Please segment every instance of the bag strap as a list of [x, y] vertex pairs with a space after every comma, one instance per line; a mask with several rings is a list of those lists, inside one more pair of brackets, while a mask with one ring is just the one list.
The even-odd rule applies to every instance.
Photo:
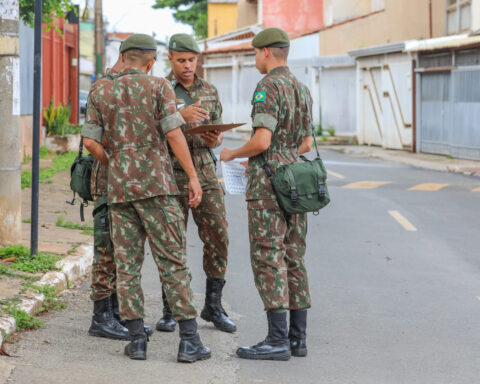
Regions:
[[292, 202], [293, 206], [294, 204], [295, 206], [298, 201], [298, 196], [296, 188], [295, 179], [292, 171], [290, 167], [285, 167], [286, 173], [289, 179], [290, 183], [290, 198]]
[[[322, 182], [323, 176], [320, 166], [317, 161], [312, 161], [314, 167], [317, 172], [318, 182], [317, 186], [318, 190], [319, 200], [324, 200], [326, 196], [325, 184]], [[320, 161], [322, 160], [319, 157]]]

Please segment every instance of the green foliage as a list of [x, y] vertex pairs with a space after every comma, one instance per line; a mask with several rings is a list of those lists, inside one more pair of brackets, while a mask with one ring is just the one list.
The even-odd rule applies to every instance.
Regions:
[[55, 286], [49, 285], [38, 286], [31, 283], [26, 282], [22, 284], [23, 286], [21, 293], [24, 293], [29, 290], [39, 293], [44, 294], [44, 300], [41, 308], [36, 312], [38, 313], [53, 310], [59, 310], [63, 309], [67, 307], [67, 303], [60, 299], [56, 292]]
[[26, 219], [22, 220], [22, 223], [31, 223], [31, 218]]
[[32, 157], [31, 156], [27, 154], [27, 155], [24, 156], [22, 164], [25, 164], [32, 160]]
[[30, 255], [30, 249], [22, 245], [16, 245], [0, 248], [0, 259], [15, 257], [17, 259], [11, 264], [10, 268], [14, 270], [32, 273], [43, 272], [47, 272], [51, 270], [57, 270], [56, 264], [60, 257], [51, 255], [51, 254], [41, 252], [37, 255]]
[[56, 221], [55, 225], [59, 227], [78, 230], [83, 230], [82, 234], [89, 235], [93, 235], [93, 226], [87, 224], [83, 224], [83, 225], [73, 223], [70, 221], [65, 221], [64, 217], [60, 216], [59, 216]]
[[330, 136], [333, 136], [331, 137], [335, 136], [335, 133], [336, 131], [334, 126], [329, 126], [326, 130]]
[[178, 21], [185, 24], [191, 25], [197, 38], [206, 38], [208, 33], [207, 10], [207, 0], [155, 0], [154, 9], [170, 8], [170, 9], [174, 10], [173, 16]]
[[323, 128], [321, 123], [319, 123], [316, 130], [315, 131], [315, 135], [318, 136], [323, 136]]
[[66, 135], [72, 133], [72, 124], [69, 123], [71, 112], [71, 104], [65, 105], [60, 104], [56, 107], [54, 106], [53, 95], [47, 108], [43, 108], [43, 115], [46, 126], [47, 134], [48, 136], [55, 135]]
[[37, 318], [28, 314], [24, 311], [19, 309], [17, 304], [9, 307], [5, 308], [5, 312], [11, 316], [16, 319], [16, 331], [25, 330], [37, 329], [45, 326], [45, 324]]
[[[55, 174], [61, 171], [68, 170], [77, 156], [77, 152], [68, 152], [57, 156], [53, 158], [52, 166], [46, 169], [41, 169], [39, 173], [39, 182], [41, 183], [48, 184], [54, 182], [51, 180], [55, 175]], [[21, 187], [22, 189], [31, 187], [32, 183], [32, 171], [22, 171], [21, 178]]]
[[49, 151], [47, 147], [45, 146], [40, 146], [39, 153], [39, 157], [42, 159], [44, 159], [48, 157]]
[[[55, 15], [60, 18], [64, 18], [69, 11], [74, 9], [74, 5], [72, 0], [42, 0], [42, 21], [47, 24], [47, 28], [55, 27], [54, 24], [55, 19], [54, 18]], [[23, 22], [33, 28], [34, 26], [34, 10], [35, 0], [19, 0], [19, 5], [20, 17]], [[58, 28], [54, 28], [60, 32]]]

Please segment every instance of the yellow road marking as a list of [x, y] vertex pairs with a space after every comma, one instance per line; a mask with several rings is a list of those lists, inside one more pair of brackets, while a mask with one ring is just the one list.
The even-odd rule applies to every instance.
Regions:
[[409, 190], [414, 191], [438, 191], [448, 186], [449, 186], [449, 184], [431, 183], [422, 183], [424, 184], [419, 184], [410, 188], [409, 189]]
[[471, 191], [476, 192], [480, 192], [480, 187], [476, 188], [475, 188]]
[[388, 184], [392, 183], [391, 182], [377, 181], [358, 181], [360, 182], [356, 182], [349, 184], [346, 185], [342, 188], [359, 189], [372, 189]]
[[405, 230], [410, 231], [417, 231], [417, 229], [402, 215], [397, 211], [395, 210], [389, 210], [388, 212]]
[[327, 173], [330, 175], [337, 177], [339, 179], [344, 179], [344, 176], [338, 173], [334, 172], [330, 170], [327, 170]]

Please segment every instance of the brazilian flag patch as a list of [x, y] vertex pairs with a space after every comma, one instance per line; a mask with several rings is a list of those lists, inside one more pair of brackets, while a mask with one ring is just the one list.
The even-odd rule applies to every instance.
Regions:
[[266, 92], [264, 91], [260, 91], [262, 92], [256, 92], [254, 96], [254, 103], [263, 102], [265, 101], [266, 97]]

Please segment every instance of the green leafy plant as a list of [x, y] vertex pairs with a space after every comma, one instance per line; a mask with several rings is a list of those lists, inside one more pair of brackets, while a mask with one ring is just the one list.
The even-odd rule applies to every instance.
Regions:
[[335, 136], [335, 133], [336, 131], [334, 126], [329, 126], [326, 130], [330, 136], [333, 136], [331, 137]]
[[65, 105], [59, 103], [57, 107], [54, 106], [53, 95], [47, 108], [43, 108], [43, 113], [44, 121], [46, 125], [47, 134], [48, 136], [55, 135], [65, 135], [71, 133], [71, 125], [69, 121], [71, 113], [71, 104]]
[[43, 272], [47, 272], [51, 270], [57, 270], [56, 264], [61, 257], [50, 255], [52, 254], [41, 252], [36, 255], [30, 255], [30, 249], [22, 245], [15, 245], [2, 248], [0, 248], [0, 259], [13, 258], [15, 259], [9, 267], [14, 270], [32, 273]]
[[319, 123], [315, 131], [315, 135], [318, 136], [323, 136], [323, 128], [321, 123]]
[[31, 218], [26, 219], [22, 220], [22, 223], [31, 223]]
[[32, 160], [32, 157], [31, 156], [27, 154], [27, 155], [24, 156], [22, 164], [25, 164]]
[[16, 322], [16, 331], [25, 330], [37, 329], [45, 326], [45, 324], [37, 318], [28, 314], [25, 311], [18, 308], [18, 305], [14, 305], [16, 306], [6, 307], [5, 312], [14, 318]]
[[49, 285], [38, 286], [28, 282], [23, 282], [23, 288], [20, 293], [24, 293], [29, 290], [39, 293], [44, 294], [44, 300], [42, 305], [36, 313], [44, 312], [52, 310], [59, 310], [63, 309], [67, 307], [67, 303], [59, 298], [60, 297], [56, 294], [56, 290], [55, 286]]
[[40, 146], [39, 153], [39, 157], [42, 159], [44, 159], [48, 157], [49, 151], [47, 147], [45, 146]]
[[[68, 12], [75, 9], [72, 0], [42, 0], [42, 21], [47, 24], [47, 29], [54, 28], [61, 33], [59, 29], [55, 27], [55, 15], [60, 18], [64, 18]], [[23, 22], [33, 28], [34, 26], [34, 10], [35, 0], [19, 0], [19, 5], [20, 17]]]
[[93, 235], [93, 226], [87, 224], [79, 225], [81, 224], [76, 224], [70, 221], [64, 219], [64, 217], [60, 216], [59, 216], [56, 221], [55, 225], [59, 227], [78, 230], [82, 230], [82, 234], [89, 235]]

